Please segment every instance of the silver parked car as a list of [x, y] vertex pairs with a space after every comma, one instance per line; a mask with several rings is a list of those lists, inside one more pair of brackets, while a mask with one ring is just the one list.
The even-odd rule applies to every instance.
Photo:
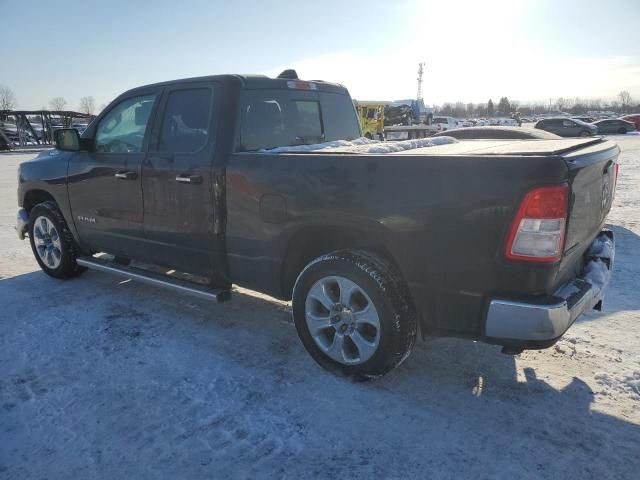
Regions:
[[598, 121], [594, 122], [594, 124], [597, 128], [599, 134], [614, 134], [616, 133], [625, 134], [636, 130], [635, 124], [631, 122], [625, 120], [619, 119], [605, 119]]
[[541, 120], [535, 124], [535, 128], [541, 129], [563, 137], [586, 137], [598, 134], [598, 128], [594, 125], [575, 119], [561, 117], [559, 118], [549, 118]]

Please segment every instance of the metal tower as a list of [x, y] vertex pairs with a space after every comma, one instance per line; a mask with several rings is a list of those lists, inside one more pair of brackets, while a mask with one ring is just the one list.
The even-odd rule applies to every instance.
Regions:
[[422, 99], [422, 91], [423, 75], [425, 62], [421, 62], [419, 64], [417, 82], [417, 94], [416, 99], [418, 100]]

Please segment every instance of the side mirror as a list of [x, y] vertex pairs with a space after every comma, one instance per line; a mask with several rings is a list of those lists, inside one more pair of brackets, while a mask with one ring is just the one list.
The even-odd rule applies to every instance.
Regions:
[[80, 151], [80, 137], [77, 130], [73, 128], [66, 128], [64, 129], [60, 129], [55, 131], [54, 135], [56, 147], [57, 149], [65, 151]]

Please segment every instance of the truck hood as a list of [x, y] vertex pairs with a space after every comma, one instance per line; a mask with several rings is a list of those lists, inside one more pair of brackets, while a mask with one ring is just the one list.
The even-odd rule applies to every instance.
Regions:
[[40, 152], [37, 156], [32, 159], [20, 163], [18, 171], [20, 183], [45, 181], [52, 184], [66, 183], [67, 168], [69, 159], [74, 152], [61, 151], [53, 149]]
[[64, 151], [55, 149], [50, 149], [48, 150], [44, 150], [38, 153], [33, 159], [27, 160], [27, 162], [38, 161], [65, 161], [73, 152]]

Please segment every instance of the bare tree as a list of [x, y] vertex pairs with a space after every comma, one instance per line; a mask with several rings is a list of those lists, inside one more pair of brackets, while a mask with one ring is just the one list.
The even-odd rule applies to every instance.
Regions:
[[601, 110], [602, 106], [602, 102], [601, 99], [593, 99], [589, 101], [589, 108], [591, 108], [593, 110]]
[[559, 97], [556, 101], [556, 106], [558, 110], [562, 112], [563, 111], [569, 106], [569, 101], [563, 97]]
[[8, 87], [0, 85], [0, 110], [10, 110], [16, 107], [16, 98], [12, 90]]
[[621, 108], [623, 112], [627, 112], [632, 104], [632, 100], [631, 96], [629, 92], [625, 90], [626, 91], [621, 91], [618, 96], [620, 100]]
[[454, 113], [454, 106], [452, 103], [446, 102], [440, 108], [438, 113], [445, 116], [452, 116]]
[[511, 111], [511, 106], [508, 97], [501, 97], [497, 108], [498, 108], [498, 112], [502, 115], [508, 115]]
[[62, 97], [55, 97], [50, 100], [50, 106], [52, 110], [63, 111], [66, 105], [67, 105], [67, 101]]
[[85, 96], [80, 99], [79, 108], [80, 112], [90, 115], [93, 115], [95, 110], [95, 102], [94, 97], [90, 96]]

